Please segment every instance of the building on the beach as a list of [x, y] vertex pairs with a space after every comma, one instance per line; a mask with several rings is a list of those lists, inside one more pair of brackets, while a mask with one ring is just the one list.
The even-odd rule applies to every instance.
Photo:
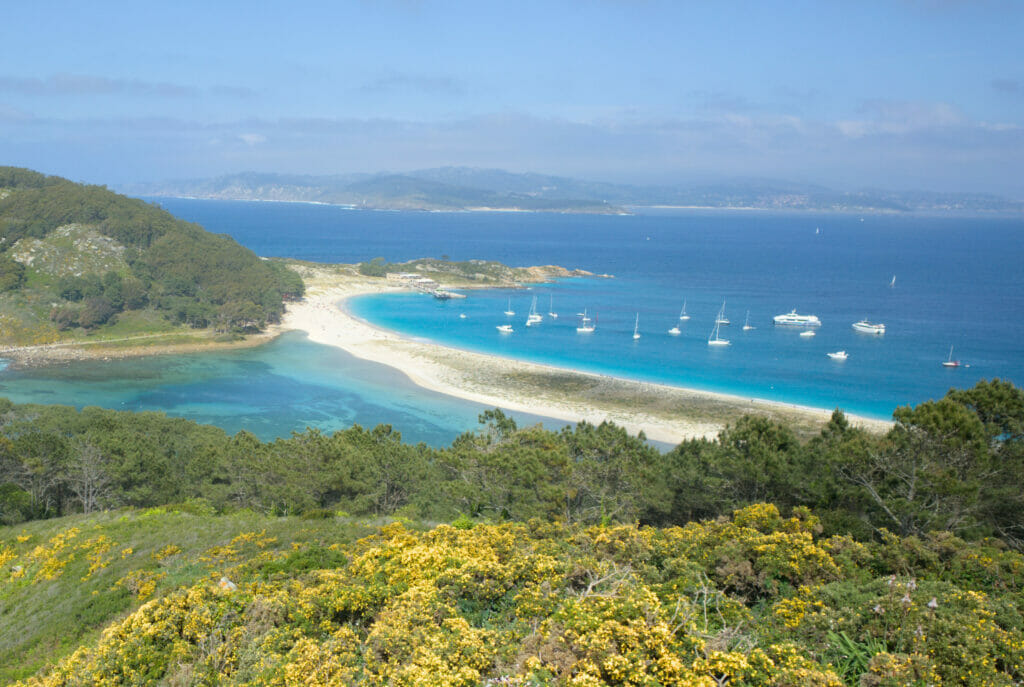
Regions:
[[433, 279], [425, 277], [418, 273], [387, 273], [385, 276], [388, 281], [417, 289], [426, 292], [433, 293], [439, 289], [439, 283]]
[[406, 284], [414, 282], [416, 280], [423, 278], [421, 274], [409, 272], [404, 272], [400, 273], [386, 273], [385, 277], [387, 281]]

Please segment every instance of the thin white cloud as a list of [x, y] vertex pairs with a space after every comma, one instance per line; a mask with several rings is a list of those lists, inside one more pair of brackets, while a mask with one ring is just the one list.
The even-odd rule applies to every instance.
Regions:
[[255, 146], [267, 142], [267, 137], [261, 134], [255, 133], [243, 133], [238, 135], [238, 138], [244, 143], [249, 146]]
[[28, 150], [20, 141], [32, 140], [35, 147], [50, 145], [54, 156], [65, 155], [71, 165], [84, 150], [97, 165], [97, 156], [107, 156], [109, 169], [132, 165], [147, 172], [137, 179], [202, 177], [243, 170], [320, 174], [412, 169], [457, 165], [541, 172], [601, 180], [647, 183], [672, 183], [674, 179], [731, 176], [785, 178], [839, 188], [878, 187], [990, 191], [1024, 197], [1024, 128], [1011, 124], [975, 122], [952, 106], [877, 102], [866, 104], [857, 120], [825, 121], [768, 113], [709, 113], [703, 117], [646, 116], [638, 112], [587, 121], [510, 112], [436, 121], [371, 118], [256, 118], [208, 123], [168, 117], [101, 119], [34, 119], [23, 124], [5, 123], [0, 131], [0, 150]]
[[865, 114], [865, 118], [836, 121], [835, 125], [839, 132], [850, 138], [860, 138], [872, 135], [907, 135], [925, 131], [971, 127], [973, 124], [963, 111], [951, 104], [884, 100], [873, 100], [864, 103], [860, 110]]
[[252, 90], [242, 87], [217, 85], [207, 89], [193, 86], [164, 82], [117, 78], [87, 74], [57, 73], [44, 78], [32, 77], [0, 76], [0, 92], [4, 92], [32, 96], [92, 96], [115, 95], [152, 96], [171, 98], [193, 98], [209, 94], [233, 98], [247, 98], [255, 94]]

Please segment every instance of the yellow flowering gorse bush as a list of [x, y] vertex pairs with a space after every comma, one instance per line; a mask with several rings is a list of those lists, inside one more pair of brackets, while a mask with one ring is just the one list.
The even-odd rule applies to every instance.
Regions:
[[[182, 553], [169, 543], [140, 558], [148, 565], [123, 576], [116, 585], [130, 591], [141, 605], [125, 619], [109, 627], [95, 645], [79, 650], [27, 685], [214, 684], [428, 686], [525, 685], [805, 685], [834, 687], [864, 678], [866, 684], [932, 683], [1011, 684], [1024, 678], [1017, 586], [997, 601], [987, 592], [959, 587], [944, 579], [945, 567], [928, 580], [878, 571], [874, 545], [817, 538], [815, 519], [806, 512], [784, 519], [774, 506], [760, 505], [738, 511], [733, 518], [661, 530], [624, 525], [583, 529], [541, 523], [439, 527], [419, 532], [395, 522], [352, 544], [320, 544], [340, 556], [332, 567], [288, 569], [311, 550], [307, 543], [272, 548], [273, 538], [251, 531], [196, 556], [208, 569], [200, 583], [168, 592], [162, 588], [167, 573], [153, 568]], [[51, 539], [32, 561], [63, 560], [77, 533]], [[117, 543], [97, 537], [81, 546], [99, 561], [122, 555]], [[988, 574], [994, 563], [981, 551], [960, 563], [972, 576]], [[1017, 554], [1006, 554], [998, 565], [1001, 583], [1010, 584]], [[851, 647], [863, 649], [860, 663], [850, 662]], [[0, 558], [12, 563], [10, 548], [0, 548]]]

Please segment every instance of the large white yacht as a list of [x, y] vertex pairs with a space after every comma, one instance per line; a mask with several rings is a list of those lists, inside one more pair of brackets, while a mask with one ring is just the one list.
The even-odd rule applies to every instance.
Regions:
[[811, 326], [821, 326], [821, 321], [816, 315], [801, 315], [797, 314], [796, 310], [792, 310], [790, 313], [777, 315], [773, 318], [775, 325]]
[[878, 335], [885, 334], [886, 329], [884, 324], [880, 323], [871, 323], [867, 320], [864, 320], [853, 323], [852, 328], [859, 332]]

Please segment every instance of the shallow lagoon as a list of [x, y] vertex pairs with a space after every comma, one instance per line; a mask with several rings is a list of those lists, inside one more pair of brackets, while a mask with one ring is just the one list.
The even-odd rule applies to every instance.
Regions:
[[[303, 333], [289, 333], [262, 347], [225, 352], [80, 362], [22, 370], [6, 369], [0, 376], [0, 394], [17, 403], [65, 404], [78, 407], [93, 406], [136, 411], [153, 410], [221, 427], [231, 434], [244, 429], [268, 441], [312, 426], [329, 433], [356, 424], [369, 428], [384, 423], [393, 425], [407, 442], [423, 442], [435, 446], [447, 445], [462, 432], [477, 428], [477, 417], [486, 407], [419, 388], [400, 372], [379, 364], [360, 360], [340, 350], [308, 341]], [[542, 418], [521, 414], [512, 414], [522, 424], [534, 424]], [[558, 428], [565, 423], [549, 422], [548, 427]]]

